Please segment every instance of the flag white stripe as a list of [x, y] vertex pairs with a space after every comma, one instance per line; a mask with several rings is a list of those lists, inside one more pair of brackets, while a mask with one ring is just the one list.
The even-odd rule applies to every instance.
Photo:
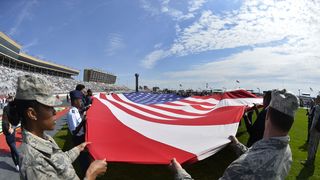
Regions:
[[213, 105], [217, 104], [218, 102], [219, 104], [219, 101], [213, 98], [203, 99], [199, 99], [191, 97], [187, 97], [189, 98], [185, 98], [185, 100], [194, 101], [194, 102], [203, 103], [204, 102], [209, 103]]
[[175, 106], [164, 104], [155, 104], [155, 106], [157, 106], [167, 108], [178, 110], [181, 110], [187, 112], [201, 114], [205, 114], [209, 112], [211, 112], [211, 110], [200, 110], [196, 109], [189, 105], [185, 106]]

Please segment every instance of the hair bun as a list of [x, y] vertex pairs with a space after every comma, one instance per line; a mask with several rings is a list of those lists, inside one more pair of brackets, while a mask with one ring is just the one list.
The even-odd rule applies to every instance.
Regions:
[[9, 102], [7, 106], [6, 110], [5, 114], [6, 112], [9, 121], [12, 125], [16, 126], [20, 123], [21, 119], [21, 116], [20, 118], [19, 113], [17, 109], [16, 100]]

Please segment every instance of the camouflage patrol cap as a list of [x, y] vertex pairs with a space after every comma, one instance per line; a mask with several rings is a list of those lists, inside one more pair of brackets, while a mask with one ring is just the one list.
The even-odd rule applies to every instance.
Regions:
[[61, 101], [56, 98], [53, 93], [52, 89], [53, 89], [52, 85], [48, 83], [48, 82], [41, 78], [29, 75], [19, 76], [18, 79], [17, 86], [16, 99], [23, 100], [35, 100], [38, 102], [47, 106], [51, 106], [51, 107], [60, 105]]
[[272, 92], [270, 105], [269, 106], [283, 113], [292, 117], [296, 116], [295, 115], [296, 110], [298, 109], [299, 103], [298, 99], [293, 93], [285, 91], [287, 90], [285, 89], [281, 90], [273, 90]]

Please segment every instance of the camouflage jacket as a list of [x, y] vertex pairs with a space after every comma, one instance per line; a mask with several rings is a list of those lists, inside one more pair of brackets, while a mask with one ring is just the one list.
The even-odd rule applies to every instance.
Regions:
[[[281, 137], [274, 137], [267, 139], [268, 140], [263, 139], [257, 142], [249, 149], [242, 144], [241, 143], [237, 144], [238, 152], [244, 153], [237, 159], [228, 166], [223, 175], [219, 180], [228, 180], [235, 179], [246, 180], [265, 179], [276, 180], [285, 179], [290, 169], [292, 161], [292, 157], [291, 150], [289, 146], [289, 136], [285, 136]], [[182, 171], [177, 173], [175, 179], [178, 180], [188, 180], [192, 179], [190, 175], [184, 171]]]
[[320, 133], [320, 132], [316, 130], [316, 127], [318, 122], [320, 118], [320, 105], [317, 105], [313, 108], [315, 108], [314, 115], [312, 120], [311, 129], [310, 127], [310, 132], [315, 133]]
[[73, 179], [79, 179], [72, 165], [72, 163], [78, 156], [80, 152], [78, 147], [76, 147], [66, 152], [64, 152], [60, 149], [56, 143], [53, 138], [45, 134], [45, 139], [40, 138], [25, 130], [23, 130], [23, 141], [20, 150], [21, 155], [20, 158], [20, 179], [32, 180], [37, 179], [37, 180], [58, 179], [62, 179], [66, 180]]

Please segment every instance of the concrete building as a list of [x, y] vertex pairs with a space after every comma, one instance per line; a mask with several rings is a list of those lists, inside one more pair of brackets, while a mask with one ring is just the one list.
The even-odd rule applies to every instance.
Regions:
[[100, 70], [92, 69], [84, 69], [84, 72], [83, 81], [88, 82], [99, 82], [109, 84], [115, 84], [117, 76], [114, 75], [110, 73], [104, 72]]

